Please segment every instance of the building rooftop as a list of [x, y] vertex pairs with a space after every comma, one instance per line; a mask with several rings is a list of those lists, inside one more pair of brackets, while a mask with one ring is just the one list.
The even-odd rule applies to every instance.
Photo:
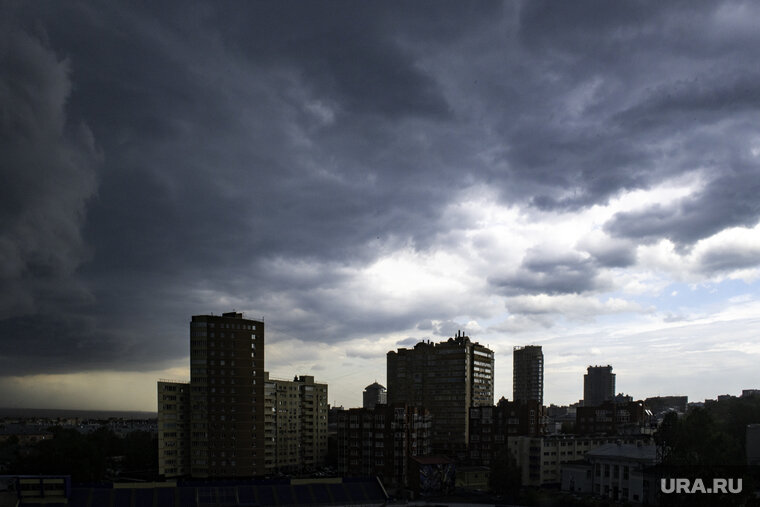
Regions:
[[627, 444], [613, 443], [601, 446], [588, 452], [586, 457], [591, 458], [595, 457], [604, 458], [618, 458], [631, 459], [641, 461], [656, 462], [656, 446], [652, 445], [635, 445]]

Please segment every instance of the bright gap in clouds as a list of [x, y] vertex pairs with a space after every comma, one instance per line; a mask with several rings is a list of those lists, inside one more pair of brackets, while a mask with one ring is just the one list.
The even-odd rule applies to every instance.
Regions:
[[[359, 403], [361, 387], [385, 376], [385, 353], [420, 339], [444, 340], [459, 328], [496, 351], [496, 395], [511, 398], [511, 347], [531, 343], [543, 344], [547, 360], [546, 381], [548, 401], [558, 403], [574, 402], [582, 396], [581, 389], [562, 387], [581, 383], [587, 364], [612, 364], [618, 374], [621, 388], [640, 398], [656, 394], [650, 379], [664, 370], [671, 371], [681, 392], [695, 396], [711, 396], [710, 387], [692, 368], [695, 362], [681, 358], [684, 351], [703, 360], [716, 351], [715, 344], [726, 339], [723, 331], [736, 319], [747, 319], [747, 311], [732, 310], [731, 297], [738, 296], [749, 302], [755, 292], [751, 276], [740, 282], [731, 282], [737, 272], [713, 274], [704, 272], [704, 259], [729, 241], [735, 251], [754, 251], [760, 239], [757, 229], [732, 229], [701, 241], [690, 251], [680, 252], [665, 240], [650, 245], [632, 246], [633, 262], [626, 266], [595, 266], [594, 274], [603, 280], [598, 289], [563, 293], [536, 292], [505, 296], [488, 283], [493, 277], [518, 271], [526, 257], [538, 252], [549, 257], [574, 255], [578, 262], [589, 260], [617, 240], [606, 235], [601, 228], [614, 214], [689, 196], [704, 185], [703, 175], [699, 172], [657, 186], [620, 195], [605, 205], [573, 213], [547, 213], [501, 205], [486, 188], [469, 193], [468, 198], [449, 205], [442, 216], [454, 226], [425, 250], [410, 245], [390, 253], [355, 273], [348, 285], [358, 312], [373, 308], [392, 317], [407, 310], [429, 311], [428, 326], [418, 324], [403, 331], [341, 342], [324, 354], [322, 376], [335, 381], [330, 399], [350, 406]], [[720, 353], [757, 352], [752, 347], [727, 345]], [[720, 294], [712, 298], [706, 285], [719, 288]], [[347, 390], [342, 378], [356, 384]]]

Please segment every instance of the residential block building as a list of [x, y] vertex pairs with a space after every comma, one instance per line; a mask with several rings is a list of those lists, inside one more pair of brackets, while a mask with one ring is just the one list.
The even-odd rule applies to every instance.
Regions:
[[615, 382], [616, 376], [612, 371], [612, 367], [609, 365], [605, 366], [588, 366], [587, 372], [584, 376], [584, 406], [597, 406], [602, 404], [603, 402], [613, 400], [615, 396]]
[[511, 402], [503, 398], [494, 406], [470, 407], [469, 443], [468, 450], [469, 463], [476, 465], [490, 466], [493, 459], [502, 449], [506, 448], [508, 438], [516, 436], [542, 436], [546, 431], [546, 424], [545, 409], [535, 401], [525, 402]]
[[616, 444], [619, 440], [622, 444], [639, 445], [649, 445], [652, 441], [651, 436], [647, 435], [609, 436], [577, 436], [571, 435], [557, 436], [553, 435], [537, 437], [523, 436], [510, 437], [508, 441], [508, 447], [521, 471], [522, 486], [538, 486], [561, 483], [561, 471], [563, 466], [568, 463], [583, 460], [588, 452], [607, 444]]
[[291, 381], [270, 379], [264, 369], [264, 325], [262, 321], [247, 319], [238, 311], [220, 315], [198, 315], [192, 317], [190, 325], [190, 355], [191, 377], [189, 383], [162, 381], [158, 383], [159, 457], [160, 474], [166, 477], [189, 476], [196, 478], [233, 478], [261, 476], [274, 471], [311, 469], [324, 463], [327, 452], [327, 385], [315, 382], [312, 376], [297, 376]]
[[264, 444], [264, 322], [242, 318], [242, 313], [231, 312], [220, 315], [193, 315], [190, 324], [190, 383], [158, 382], [159, 464], [165, 476], [189, 475], [196, 478], [222, 478], [249, 477], [266, 474]]
[[249, 477], [265, 473], [264, 432], [264, 322], [242, 318], [242, 313], [228, 312], [220, 316], [200, 315], [192, 317], [190, 358], [191, 364], [190, 394], [191, 408], [191, 475], [195, 477]]
[[376, 382], [366, 387], [363, 393], [363, 408], [373, 409], [376, 404], [387, 404], [387, 392], [385, 387]]
[[293, 380], [273, 379], [265, 372], [265, 465], [268, 473], [275, 472], [292, 472], [312, 469], [324, 463], [327, 455], [328, 431], [328, 384], [316, 383], [313, 376], [296, 376]]
[[432, 418], [432, 445], [434, 453], [466, 458], [469, 429], [469, 409], [474, 406], [493, 406], [494, 370], [494, 356], [491, 350], [458, 332], [457, 336], [440, 343], [420, 342], [410, 349], [404, 348], [388, 352], [387, 359], [388, 403], [425, 407], [430, 411]]
[[541, 346], [530, 345], [514, 347], [513, 352], [513, 399], [517, 402], [537, 401], [539, 405], [543, 404], [544, 360]]
[[656, 504], [656, 498], [660, 485], [652, 473], [647, 473], [647, 468], [656, 464], [656, 445], [645, 445], [641, 440], [634, 444], [627, 444], [617, 441], [596, 448], [586, 453], [586, 462], [567, 464], [562, 467], [561, 489], [567, 491], [592, 494], [619, 502], [624, 502]]
[[426, 456], [431, 453], [431, 414], [426, 409], [400, 404], [388, 405], [378, 404], [373, 409], [357, 408], [338, 412], [338, 469], [341, 474], [349, 476], [379, 476], [387, 487], [401, 488], [407, 485], [409, 457]]
[[646, 410], [642, 401], [637, 401], [625, 403], [616, 403], [609, 401], [596, 406], [589, 406], [577, 407], [576, 414], [575, 432], [579, 435], [593, 435], [598, 434], [613, 435], [632, 432], [636, 433], [641, 431], [642, 426], [646, 424], [651, 413]]
[[158, 446], [159, 474], [168, 477], [186, 476], [190, 474], [190, 383], [162, 380], [158, 382]]

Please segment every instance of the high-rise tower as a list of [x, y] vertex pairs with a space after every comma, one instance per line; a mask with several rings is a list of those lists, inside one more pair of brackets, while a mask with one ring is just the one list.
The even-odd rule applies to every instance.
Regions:
[[518, 402], [527, 401], [537, 401], [539, 406], [543, 405], [544, 360], [541, 346], [528, 345], [521, 347], [514, 347], [513, 352], [513, 399]]
[[584, 376], [584, 406], [598, 406], [607, 401], [612, 400], [615, 396], [615, 382], [616, 376], [612, 371], [612, 367], [608, 365], [606, 366], [588, 366], [587, 372]]
[[470, 406], [493, 405], [494, 369], [494, 356], [492, 351], [476, 342], [471, 342], [467, 336], [458, 332], [457, 336], [440, 343], [420, 342], [411, 349], [403, 348], [387, 353], [388, 404], [403, 404], [428, 408], [432, 417], [432, 442], [433, 452], [460, 456], [466, 455]]
[[373, 384], [367, 386], [363, 393], [363, 408], [368, 409], [374, 409], [375, 405], [380, 404], [387, 404], [387, 395], [386, 388], [375, 381]]
[[207, 315], [193, 316], [190, 326], [191, 335], [190, 424], [190, 467], [192, 477], [248, 477], [265, 473], [264, 408], [265, 403], [264, 348], [264, 322], [244, 319], [242, 313], [230, 312], [221, 316]]

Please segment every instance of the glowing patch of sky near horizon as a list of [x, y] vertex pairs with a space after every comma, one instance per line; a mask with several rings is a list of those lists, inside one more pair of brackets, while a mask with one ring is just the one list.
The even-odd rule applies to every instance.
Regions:
[[[684, 197], [701, 188], [702, 177], [698, 173], [645, 190], [623, 193], [604, 206], [598, 205], [577, 213], [549, 213], [502, 206], [486, 188], [470, 192], [465, 200], [449, 204], [442, 217], [457, 225], [423, 251], [409, 245], [388, 253], [366, 267], [327, 266], [302, 260], [272, 259], [267, 266], [275, 276], [295, 282], [315, 282], [314, 289], [329, 298], [345, 292], [354, 295], [348, 303], [360, 311], [379, 309], [391, 316], [401, 308], [433, 302], [455, 316], [450, 319], [497, 352], [496, 397], [511, 397], [511, 346], [534, 342], [544, 345], [547, 364], [546, 401], [565, 404], [582, 397], [582, 375], [589, 362], [612, 363], [623, 385], [646, 386], [647, 378], [674, 355], [687, 353], [682, 335], [685, 326], [693, 330], [712, 329], [709, 335], [696, 341], [685, 364], [694, 366], [703, 354], [757, 353], [749, 340], [714, 345], [715, 327], [733, 319], [745, 319], [759, 308], [753, 300], [721, 304], [722, 298], [752, 298], [757, 289], [742, 281], [732, 281], [733, 273], [716, 275], [707, 282], [698, 272], [699, 260], [708, 252], [725, 244], [752, 250], [759, 244], [758, 228], [727, 230], [699, 242], [690, 252], [681, 254], [667, 241], [638, 247], [638, 262], [631, 267], [608, 269], [615, 282], [614, 290], [587, 294], [515, 296], [522, 312], [548, 311], [527, 326], [504, 332], [498, 327], [523, 316], [510, 314], [504, 306], [506, 298], [489, 294], [486, 279], [493, 273], [516, 269], [529, 249], [538, 246], [553, 251], [575, 251], [578, 245], [600, 243], [611, 240], [600, 229], [617, 211], [628, 211]], [[385, 383], [385, 354], [407, 338], [441, 340], [432, 330], [409, 329], [331, 344], [309, 342], [268, 327], [266, 368], [275, 377], [290, 378], [297, 374], [309, 374], [330, 385], [330, 401], [349, 406], [360, 405], [362, 388], [375, 380]], [[215, 301], [219, 307], [246, 309], [252, 301], [205, 289], [198, 292], [204, 301]], [[288, 294], [268, 296], [291, 317], [309, 318], [307, 311], [294, 306]], [[665, 313], [681, 307], [693, 322], [664, 322]], [[319, 287], [320, 275], [326, 268], [344, 277], [328, 287]], [[187, 377], [187, 368], [179, 368], [171, 376]], [[652, 364], [638, 370], [632, 365], [645, 360]], [[675, 377], [697, 380], [687, 372], [678, 372]], [[660, 351], [658, 358], [648, 358], [651, 348]], [[153, 396], [153, 386], [141, 390]]]
[[[11, 398], [4, 399], [3, 406], [11, 408], [19, 407], [61, 409], [124, 410], [156, 411], [156, 380], [161, 379], [187, 381], [189, 377], [189, 367], [179, 365], [182, 361], [173, 362], [177, 365], [164, 370], [141, 372], [97, 371], [61, 374], [50, 374], [4, 377], [0, 378], [0, 393], [7, 392], [21, 393]], [[189, 366], [189, 356], [184, 363]], [[112, 394], [119, 393], [118, 397]]]

